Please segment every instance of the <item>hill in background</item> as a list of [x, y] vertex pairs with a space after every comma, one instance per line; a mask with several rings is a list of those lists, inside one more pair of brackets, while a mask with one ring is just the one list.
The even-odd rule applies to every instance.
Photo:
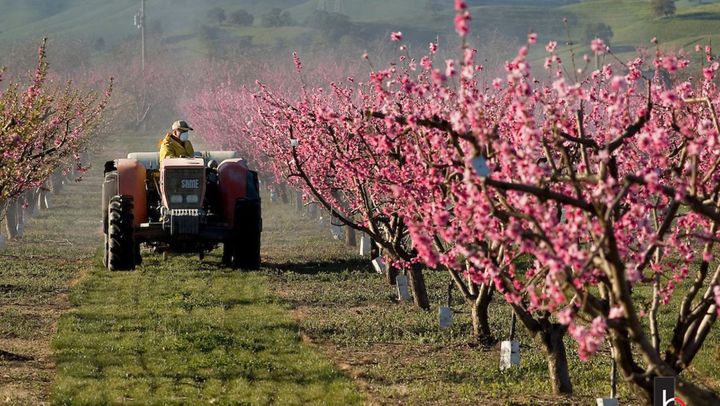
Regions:
[[[310, 51], [333, 48], [355, 52], [359, 49], [374, 49], [382, 45], [390, 31], [402, 31], [410, 42], [424, 43], [438, 39], [443, 43], [456, 41], [452, 28], [452, 2], [443, 0], [211, 0], [202, 2], [193, 0], [146, 0], [147, 27], [148, 37], [167, 51], [217, 58], [231, 58], [269, 49]], [[697, 42], [718, 41], [720, 36], [720, 3], [709, 0], [678, 0], [676, 15], [654, 16], [648, 0], [591, 0], [583, 1], [561, 0], [469, 0], [473, 13], [473, 43], [500, 41], [505, 51], [524, 41], [528, 32], [538, 32], [542, 44], [553, 38], [563, 44], [568, 36], [562, 19], [566, 19], [572, 42], [585, 45], [596, 36], [604, 38], [617, 53], [631, 53], [639, 46], [649, 46], [650, 37], [656, 36], [661, 42], [676, 48], [690, 46]], [[0, 47], [31, 39], [36, 41], [43, 36], [81, 41], [94, 53], [112, 52], [123, 44], [130, 46], [139, 38], [132, 19], [139, 9], [140, 0], [0, 0]]]

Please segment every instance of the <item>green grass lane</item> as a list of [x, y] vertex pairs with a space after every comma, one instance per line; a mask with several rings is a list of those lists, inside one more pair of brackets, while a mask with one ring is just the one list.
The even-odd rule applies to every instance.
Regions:
[[77, 307], [62, 317], [54, 343], [58, 365], [58, 375], [53, 402], [57, 404], [108, 404], [121, 403], [158, 404], [355, 404], [361, 401], [350, 379], [338, 372], [330, 362], [302, 343], [297, 326], [286, 309], [270, 295], [266, 278], [261, 273], [245, 273], [218, 268], [219, 258], [211, 256], [203, 264], [193, 257], [175, 257], [165, 262], [160, 256], [148, 254], [144, 266], [135, 272], [111, 273], [98, 266], [71, 294], [71, 302]]

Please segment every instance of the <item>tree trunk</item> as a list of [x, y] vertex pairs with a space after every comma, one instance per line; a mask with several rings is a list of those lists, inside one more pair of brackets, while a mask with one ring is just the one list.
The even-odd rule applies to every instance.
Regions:
[[410, 287], [413, 293], [414, 301], [415, 305], [420, 308], [426, 310], [430, 310], [429, 300], [426, 286], [422, 270], [414, 267], [408, 271], [409, 281]]
[[28, 218], [28, 219], [37, 215], [37, 198], [38, 192], [37, 189], [27, 190], [23, 196], [24, 200], [24, 204], [20, 206], [26, 206], [24, 209], [24, 218]]
[[399, 274], [398, 269], [391, 265], [388, 265], [388, 268], [386, 274], [386, 279], [389, 285], [394, 286], [396, 285], [396, 278]]
[[688, 405], [720, 405], [720, 395], [707, 388], [698, 385], [680, 378], [676, 377], [676, 396], [678, 396]]
[[349, 227], [346, 227], [345, 238], [345, 242], [348, 247], [357, 247], [356, 232], [356, 230]]
[[7, 235], [9, 239], [15, 239], [17, 236], [18, 212], [18, 206], [19, 204], [17, 200], [14, 200], [8, 203], [7, 209], [5, 214], [6, 226]]
[[53, 173], [51, 177], [51, 189], [54, 194], [59, 194], [62, 190], [63, 186], [62, 181], [62, 171], [59, 169], [54, 172]]
[[285, 184], [281, 184], [277, 186], [278, 192], [278, 193], [282, 202], [285, 204], [289, 204], [290, 202], [289, 200], [287, 187]]
[[296, 202], [296, 208], [299, 213], [302, 213], [304, 209], [302, 194], [301, 192], [296, 192], [296, 199], [295, 204]]
[[570, 378], [566, 351], [563, 339], [565, 335], [567, 328], [561, 324], [553, 323], [549, 328], [542, 331], [541, 336], [546, 355], [550, 380], [552, 385], [554, 394], [572, 394], [573, 389]]
[[498, 340], [493, 336], [489, 323], [488, 310], [492, 297], [492, 290], [487, 287], [487, 285], [483, 285], [480, 290], [476, 299], [470, 301], [473, 338], [475, 338], [484, 345], [494, 345]]
[[318, 205], [314, 203], [308, 205], [307, 211], [310, 219], [315, 220], [317, 219], [319, 211], [318, 209]]

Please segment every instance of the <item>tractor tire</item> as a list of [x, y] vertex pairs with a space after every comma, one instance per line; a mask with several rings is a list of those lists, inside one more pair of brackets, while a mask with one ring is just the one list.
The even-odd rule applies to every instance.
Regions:
[[232, 252], [230, 260], [231, 267], [235, 269], [256, 270], [260, 268], [261, 260], [260, 255], [262, 224], [260, 199], [256, 200], [247, 200], [239, 201], [236, 205], [234, 230], [232, 240], [225, 243], [223, 258], [225, 261], [229, 248]]
[[140, 243], [136, 243], [135, 248], [135, 265], [138, 266], [142, 264], [143, 259], [142, 259]]
[[223, 266], [230, 267], [232, 267], [232, 261], [233, 249], [232, 240], [227, 240], [223, 242], [223, 248], [222, 257], [221, 261]]
[[109, 246], [109, 240], [107, 232], [105, 232], [104, 235], [104, 240], [103, 261], [103, 265], [106, 269], [108, 266]]
[[137, 258], [136, 246], [133, 233], [133, 201], [127, 197], [115, 196], [111, 198], [108, 210], [108, 231], [107, 266], [110, 271], [121, 271], [134, 270]]

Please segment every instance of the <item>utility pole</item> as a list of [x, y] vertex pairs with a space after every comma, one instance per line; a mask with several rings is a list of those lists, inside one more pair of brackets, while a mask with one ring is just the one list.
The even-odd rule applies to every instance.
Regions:
[[146, 20], [145, 11], [145, 0], [141, 0], [139, 12], [134, 17], [135, 26], [140, 30], [141, 50], [141, 69], [142, 93], [139, 114], [136, 119], [136, 122], [141, 123], [144, 131], [146, 128], [146, 120], [149, 109], [147, 105], [146, 77], [145, 72], [146, 48], [145, 33]]
[[141, 0], [140, 11], [134, 17], [135, 26], [140, 30], [141, 44], [141, 69], [144, 74], [145, 68], [145, 57], [146, 53], [145, 40], [145, 4], [145, 0]]
[[145, 0], [141, 0], [140, 21], [141, 45], [141, 68], [144, 75], [145, 69], [145, 56], [146, 52], [145, 43]]

